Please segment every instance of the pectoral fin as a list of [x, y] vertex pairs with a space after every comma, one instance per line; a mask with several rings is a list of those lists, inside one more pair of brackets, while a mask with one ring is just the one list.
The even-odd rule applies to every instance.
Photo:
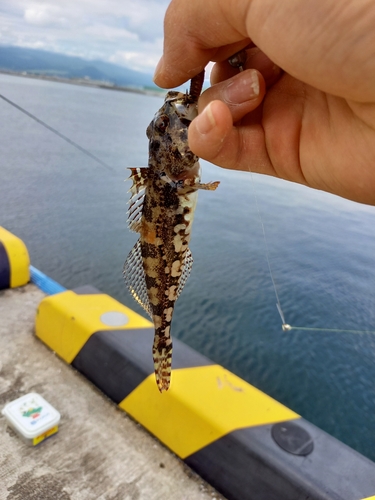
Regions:
[[133, 298], [140, 304], [152, 319], [152, 314], [151, 307], [149, 302], [142, 259], [140, 240], [138, 240], [126, 259], [123, 270], [123, 274], [126, 285]]
[[190, 187], [194, 189], [211, 190], [216, 190], [220, 183], [220, 181], [214, 181], [207, 183], [205, 183], [195, 182], [190, 179], [186, 179], [184, 182], [184, 187]]
[[193, 263], [193, 259], [192, 254], [189, 248], [187, 248], [185, 256], [184, 265], [184, 267], [178, 283], [178, 285], [176, 293], [176, 300], [180, 295], [182, 291], [191, 272], [192, 267]]

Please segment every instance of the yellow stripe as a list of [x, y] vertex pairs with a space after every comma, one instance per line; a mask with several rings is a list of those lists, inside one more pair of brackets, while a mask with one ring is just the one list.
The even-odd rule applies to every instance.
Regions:
[[25, 285], [30, 279], [30, 274], [29, 267], [30, 263], [28, 251], [23, 241], [2, 227], [0, 227], [0, 239], [4, 246], [8, 256], [10, 267], [10, 287], [13, 288]]
[[[147, 328], [153, 324], [106, 294], [98, 294], [82, 295], [76, 294], [72, 291], [66, 291], [43, 299], [39, 305], [36, 320], [36, 335], [62, 358], [68, 363], [71, 363], [92, 334], [101, 330], [128, 329]], [[105, 325], [101, 320], [101, 316], [108, 312], [118, 312], [126, 315], [129, 320], [126, 325], [117, 327]]]
[[41, 435], [37, 436], [38, 437], [33, 438], [33, 444], [34, 446], [38, 444], [46, 439], [51, 436], [57, 433], [58, 431], [58, 426], [55, 426], [47, 431]]
[[298, 418], [297, 414], [284, 406], [219, 365], [199, 367], [172, 370], [172, 384], [170, 390], [162, 394], [158, 391], [153, 373], [118, 405], [153, 434], [181, 458], [185, 458], [223, 436], [237, 429], [268, 424]]
[[375, 500], [375, 496], [370, 496], [372, 497], [368, 497], [361, 500]]

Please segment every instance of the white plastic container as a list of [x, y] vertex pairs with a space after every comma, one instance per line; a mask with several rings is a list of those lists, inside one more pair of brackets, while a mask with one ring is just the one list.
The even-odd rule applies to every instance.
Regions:
[[60, 415], [58, 411], [46, 401], [43, 397], [36, 393], [29, 393], [9, 403], [3, 408], [2, 413], [5, 417], [9, 426], [19, 434], [27, 444], [34, 446], [38, 444], [54, 434], [58, 432], [58, 424], [60, 420]]

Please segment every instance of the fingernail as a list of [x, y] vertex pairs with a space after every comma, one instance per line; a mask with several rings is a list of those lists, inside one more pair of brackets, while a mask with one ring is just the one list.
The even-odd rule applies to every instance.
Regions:
[[260, 91], [258, 74], [256, 70], [247, 70], [241, 73], [241, 78], [236, 78], [230, 82], [224, 90], [224, 95], [228, 103], [233, 104], [239, 104], [258, 97]]
[[153, 78], [153, 81], [156, 82], [156, 80], [160, 73], [162, 72], [163, 68], [163, 58], [162, 56], [158, 63], [155, 70]]
[[198, 116], [195, 120], [196, 127], [198, 132], [203, 135], [207, 134], [216, 126], [216, 122], [211, 109], [212, 103], [209, 103], [204, 109], [202, 113], [198, 115]]

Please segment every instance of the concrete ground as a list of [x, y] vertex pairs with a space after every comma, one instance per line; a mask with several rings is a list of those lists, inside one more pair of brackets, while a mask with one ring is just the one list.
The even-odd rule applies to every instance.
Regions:
[[38, 392], [62, 414], [59, 433], [36, 447], [28, 447], [6, 424], [5, 418], [0, 414], [0, 500], [214, 500], [225, 499], [194, 473], [170, 452], [71, 367], [67, 365], [37, 339], [33, 333], [36, 308], [44, 294], [32, 284], [18, 289], [0, 291], [0, 410], [9, 402], [29, 392]]

